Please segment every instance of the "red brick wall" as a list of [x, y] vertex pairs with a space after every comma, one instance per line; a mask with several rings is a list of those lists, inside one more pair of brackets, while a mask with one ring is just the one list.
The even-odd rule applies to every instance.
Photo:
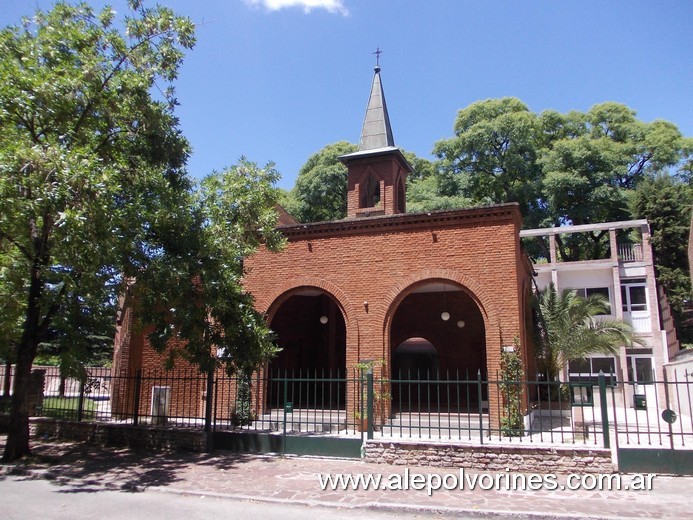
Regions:
[[521, 351], [525, 355], [525, 281], [528, 275], [523, 265], [519, 242], [520, 214], [516, 204], [507, 204], [493, 207], [415, 215], [409, 214], [284, 227], [288, 240], [287, 248], [278, 255], [262, 250], [246, 260], [245, 287], [255, 296], [257, 309], [268, 314], [269, 320], [294, 289], [307, 286], [321, 288], [334, 297], [344, 315], [347, 347], [346, 358], [347, 370], [363, 359], [383, 359], [390, 366], [391, 328], [399, 304], [420, 285], [444, 281], [460, 287], [477, 306], [483, 320], [486, 366], [488, 374], [495, 374], [499, 367], [501, 345], [512, 345], [516, 337]]
[[[448, 293], [449, 303], [467, 316], [474, 315], [461, 330], [455, 329], [456, 316], [434, 337], [427, 337], [439, 350], [440, 367], [473, 371], [483, 365], [491, 378], [499, 370], [501, 346], [519, 343], [519, 350], [527, 361], [527, 300], [528, 274], [519, 243], [520, 213], [516, 204], [474, 209], [353, 219], [342, 221], [282, 227], [288, 239], [287, 247], [280, 253], [259, 252], [246, 260], [245, 287], [254, 295], [257, 309], [267, 314], [270, 323], [280, 307], [300, 288], [317, 287], [332, 296], [344, 318], [346, 333], [346, 368], [349, 372], [361, 359], [384, 360], [389, 371], [392, 352], [404, 339], [418, 335], [416, 330], [408, 330], [409, 316], [428, 316], [431, 321], [440, 319], [433, 297], [416, 293], [412, 300], [406, 298], [422, 286], [444, 282], [461, 290]], [[162, 369], [164, 357], [154, 352], [129, 323], [128, 364], [121, 351], [120, 369], [138, 363], [144, 369]], [[202, 386], [198, 395], [185, 397], [202, 408]], [[491, 403], [498, 399], [492, 386]], [[354, 402], [353, 396], [347, 394], [347, 402]], [[461, 345], [457, 350], [450, 342]]]
[[348, 197], [347, 201], [348, 209], [347, 213], [350, 218], [362, 215], [363, 211], [360, 207], [361, 188], [371, 173], [380, 183], [380, 203], [375, 211], [368, 210], [370, 215], [403, 213], [406, 209], [399, 206], [405, 206], [404, 197], [398, 202], [397, 193], [397, 188], [403, 189], [402, 178], [406, 179], [407, 166], [401, 162], [395, 153], [373, 157], [366, 157], [359, 159], [351, 159], [349, 162]]

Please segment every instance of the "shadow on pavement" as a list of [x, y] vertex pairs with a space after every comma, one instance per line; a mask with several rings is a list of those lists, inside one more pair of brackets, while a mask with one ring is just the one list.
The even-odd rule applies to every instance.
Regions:
[[[6, 472], [17, 475], [24, 475], [28, 478], [44, 478], [54, 483], [63, 493], [96, 492], [106, 490], [118, 490], [130, 492], [139, 492], [151, 486], [165, 487], [183, 480], [179, 475], [194, 466], [210, 466], [222, 471], [231, 470], [250, 459], [248, 455], [226, 452], [216, 452], [212, 454], [177, 452], [156, 452], [133, 449], [96, 446], [78, 442], [64, 442], [32, 439], [32, 452], [31, 456], [10, 466]], [[0, 450], [4, 450], [6, 435], [0, 435]]]

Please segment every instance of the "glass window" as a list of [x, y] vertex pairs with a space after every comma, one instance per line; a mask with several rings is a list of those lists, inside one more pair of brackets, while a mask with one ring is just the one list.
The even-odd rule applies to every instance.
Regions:
[[615, 373], [615, 359], [610, 357], [596, 357], [591, 359], [592, 372], [597, 374], [601, 371], [606, 375], [610, 374]]
[[380, 183], [373, 175], [369, 175], [365, 183], [361, 188], [361, 196], [360, 207], [363, 208], [374, 207], [378, 205], [380, 201]]
[[624, 312], [643, 311], [647, 311], [647, 306], [646, 285], [632, 285], [628, 284], [621, 286], [622, 302]]
[[651, 382], [653, 381], [652, 368], [652, 358], [635, 358], [635, 367], [636, 377], [637, 382], [642, 383]]
[[571, 360], [569, 363], [569, 372], [576, 374], [592, 374], [597, 375], [601, 371], [606, 375], [616, 372], [616, 365], [615, 358], [611, 357], [593, 357], [588, 359]]
[[631, 310], [646, 310], [647, 308], [645, 286], [629, 286], [630, 294], [630, 304]]
[[591, 369], [589, 359], [581, 359], [577, 360], [571, 360], [569, 363], [569, 373], [590, 373]]
[[575, 289], [576, 295], [581, 297], [586, 298], [593, 295], [601, 295], [604, 299], [607, 306], [607, 311], [605, 312], [597, 313], [600, 315], [606, 315], [611, 314], [610, 291], [608, 287], [594, 287], [590, 288], [583, 288]]

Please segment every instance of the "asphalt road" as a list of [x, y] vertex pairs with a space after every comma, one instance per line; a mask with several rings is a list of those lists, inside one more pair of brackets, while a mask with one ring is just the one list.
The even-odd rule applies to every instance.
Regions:
[[[100, 519], [192, 520], [203, 518], [257, 519], [270, 520], [352, 520], [356, 517], [380, 520], [410, 518], [423, 518], [423, 515], [412, 515], [399, 512], [358, 511], [341, 509], [285, 505], [281, 504], [245, 502], [224, 498], [178, 494], [154, 491], [132, 492], [104, 490], [99, 488], [75, 488], [52, 481], [28, 479], [24, 477], [9, 476], [0, 479], [0, 517], [4, 520], [55, 519]], [[437, 519], [445, 515], [435, 515]]]

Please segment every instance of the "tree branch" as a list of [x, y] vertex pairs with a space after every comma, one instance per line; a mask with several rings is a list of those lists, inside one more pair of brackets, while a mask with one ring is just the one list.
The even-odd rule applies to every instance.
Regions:
[[34, 260], [33, 256], [32, 256], [30, 251], [4, 231], [0, 230], [0, 238], [6, 240], [19, 250], [26, 259], [30, 261]]

